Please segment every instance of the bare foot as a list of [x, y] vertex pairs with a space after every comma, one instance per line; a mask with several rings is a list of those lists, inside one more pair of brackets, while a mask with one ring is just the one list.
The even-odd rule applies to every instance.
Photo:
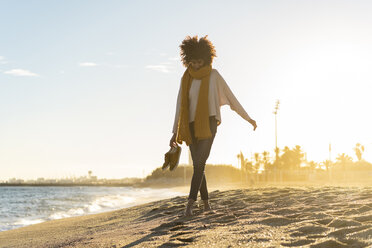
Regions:
[[185, 212], [185, 216], [190, 216], [194, 215], [192, 213], [192, 209], [194, 201], [193, 199], [189, 199], [187, 204]]
[[192, 216], [193, 214], [192, 215], [192, 210], [190, 208], [186, 208], [184, 215], [188, 217]]
[[211, 208], [208, 200], [203, 200], [204, 210], [205, 211], [212, 211], [212, 209]]

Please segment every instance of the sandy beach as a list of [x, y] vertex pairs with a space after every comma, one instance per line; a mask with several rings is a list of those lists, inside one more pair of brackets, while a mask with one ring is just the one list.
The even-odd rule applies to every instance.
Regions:
[[213, 212], [202, 212], [202, 204], [194, 206], [194, 217], [183, 217], [182, 213], [185, 207], [186, 197], [176, 197], [109, 212], [49, 221], [12, 230], [0, 232], [0, 247], [176, 247], [180, 246], [199, 247], [372, 247], [372, 187], [341, 187], [331, 186], [317, 187], [313, 186], [299, 187], [290, 187], [258, 187], [219, 191], [212, 191], [210, 195]]

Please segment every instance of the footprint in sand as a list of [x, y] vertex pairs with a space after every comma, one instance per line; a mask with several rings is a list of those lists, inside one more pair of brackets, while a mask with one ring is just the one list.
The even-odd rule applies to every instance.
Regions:
[[305, 204], [309, 204], [312, 203], [317, 200], [317, 198], [313, 196], [309, 196], [311, 197], [305, 197], [307, 198], [303, 199], [303, 201]]
[[176, 227], [181, 227], [179, 226], [183, 227], [184, 226], [184, 222], [180, 221], [171, 221], [173, 222], [163, 223], [157, 227], [156, 227], [151, 230], [155, 231], [158, 230], [165, 229], [169, 230]]
[[187, 243], [181, 242], [175, 242], [169, 241], [165, 243], [158, 247], [160, 248], [173, 247], [177, 247], [189, 245]]
[[360, 213], [364, 213], [372, 210], [372, 207], [366, 206], [368, 205], [364, 205], [356, 210]]
[[359, 226], [361, 225], [361, 223], [356, 221], [350, 220], [348, 220], [336, 218], [337, 219], [334, 219], [326, 226], [331, 227], [340, 228], [344, 227]]
[[304, 215], [301, 213], [297, 213], [299, 212], [296, 213], [287, 215], [284, 217], [291, 219], [297, 219], [301, 217], [302, 216]]
[[[182, 242], [181, 245], [185, 245], [183, 244], [194, 242], [198, 236], [191, 235], [195, 233], [191, 231], [187, 231], [189, 232], [179, 232], [171, 236], [171, 237], [168, 243], [169, 243], [176, 240]], [[173, 244], [175, 244], [174, 242]]]
[[163, 210], [170, 211], [174, 211], [182, 209], [186, 208], [185, 207], [185, 205], [183, 204], [175, 204], [177, 205], [173, 205], [166, 208]]
[[250, 229], [246, 230], [236, 232], [239, 234], [244, 234], [242, 235], [247, 234], [251, 234], [255, 233], [260, 232], [263, 230], [261, 229]]
[[303, 236], [317, 234], [321, 234], [329, 230], [328, 229], [328, 228], [320, 226], [314, 225], [306, 225], [308, 226], [303, 226], [292, 231], [295, 231], [289, 235], [295, 237], [299, 236]]
[[251, 217], [251, 213], [254, 211], [244, 209], [242, 210], [238, 210], [232, 211], [233, 215], [234, 215], [239, 218], [249, 218]]
[[312, 248], [317, 248], [332, 247], [339, 248], [348, 247], [346, 243], [344, 243], [334, 240], [327, 240], [310, 246]]
[[185, 200], [185, 198], [180, 196], [176, 196], [178, 197], [171, 198], [170, 201], [174, 203], [183, 203]]
[[312, 212], [308, 213], [304, 213], [300, 216], [299, 217], [300, 219], [305, 220], [316, 220], [321, 219], [332, 218], [333, 220], [332, 216], [329, 215], [324, 213], [317, 212], [313, 213], [315, 212]]
[[244, 201], [240, 200], [235, 200], [233, 204], [232, 203], [230, 207], [229, 205], [229, 209], [233, 211], [235, 210], [239, 210], [247, 208], [247, 204]]
[[172, 237], [176, 237], [184, 235], [189, 235], [193, 233], [192, 231], [181, 231], [176, 233], [172, 235], [170, 236]]
[[327, 225], [334, 219], [332, 218], [325, 218], [321, 219], [315, 220], [315, 224], [316, 223], [323, 225]]
[[315, 242], [315, 240], [309, 239], [301, 239], [303, 240], [298, 240], [288, 243], [282, 243], [280, 244], [287, 247], [302, 246], [307, 245]]
[[285, 226], [295, 222], [295, 221], [288, 218], [282, 217], [270, 217], [257, 222], [265, 225], [274, 226]]
[[182, 225], [178, 225], [174, 227], [168, 230], [172, 231], [176, 231], [184, 228], [184, 226]]
[[355, 221], [362, 222], [362, 223], [367, 222], [372, 222], [372, 214], [368, 215], [363, 215], [355, 217], [354, 218]]
[[195, 237], [189, 237], [187, 238], [175, 238], [178, 240], [184, 242], [188, 242], [189, 243], [194, 241], [195, 239]]
[[361, 231], [354, 233], [353, 233], [349, 235], [348, 234], [348, 238], [352, 238], [359, 239], [367, 240], [371, 241], [372, 239], [372, 228], [370, 227], [366, 230]]
[[328, 240], [320, 242], [316, 244], [309, 246], [312, 248], [317, 248], [332, 247], [336, 248], [351, 247], [367, 247], [368, 244], [364, 243], [366, 242], [356, 240], [348, 239], [343, 239], [342, 241], [338, 240]]
[[257, 238], [252, 240], [255, 242], [259, 242], [258, 243], [264, 242], [268, 242], [271, 240], [267, 238]]
[[206, 219], [210, 218], [214, 218], [226, 215], [227, 214], [223, 213], [215, 208], [210, 211], [207, 211], [203, 212], [204, 216], [207, 216], [205, 217]]
[[345, 212], [344, 215], [347, 216], [355, 215], [359, 214], [359, 211], [358, 210], [354, 208], [355, 209], [351, 209]]
[[269, 212], [272, 214], [286, 216], [291, 215], [297, 213], [297, 211], [289, 208], [284, 208], [277, 210]]
[[160, 218], [168, 215], [165, 213], [158, 213], [154, 212], [154, 213], [143, 216], [141, 219], [145, 219], [147, 221], [158, 218]]
[[263, 207], [256, 207], [249, 209], [255, 212], [260, 212], [268, 210], [269, 207], [265, 206]]
[[237, 217], [235, 215], [231, 214], [232, 215], [225, 215], [217, 219], [216, 220], [217, 223], [230, 223], [235, 222], [237, 221]]
[[219, 201], [221, 202], [218, 204], [225, 205], [234, 205], [234, 201], [232, 200], [227, 200], [223, 201]]
[[348, 234], [359, 232], [359, 231], [364, 230], [370, 228], [367, 226], [363, 226], [359, 227], [348, 227], [340, 229], [337, 230], [329, 233], [328, 236], [340, 237], [344, 237]]
[[304, 211], [309, 212], [320, 212], [324, 211], [323, 209], [318, 207], [311, 206], [310, 207], [306, 207], [302, 210]]

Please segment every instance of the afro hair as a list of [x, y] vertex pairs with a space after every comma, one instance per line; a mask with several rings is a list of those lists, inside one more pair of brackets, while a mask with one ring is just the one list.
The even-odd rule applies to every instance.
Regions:
[[181, 52], [180, 52], [182, 64], [187, 68], [190, 62], [190, 61], [194, 59], [198, 60], [199, 59], [203, 59], [206, 66], [207, 65], [211, 65], [213, 61], [213, 58], [216, 57], [216, 51], [214, 46], [211, 41], [207, 39], [207, 35], [198, 39], [197, 35], [193, 37], [188, 36], [184, 39], [179, 47], [181, 48]]

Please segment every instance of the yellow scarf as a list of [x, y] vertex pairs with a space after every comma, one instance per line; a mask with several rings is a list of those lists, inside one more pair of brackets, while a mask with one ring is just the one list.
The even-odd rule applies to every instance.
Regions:
[[193, 79], [201, 79], [201, 83], [199, 91], [197, 106], [195, 116], [194, 124], [195, 136], [197, 140], [205, 139], [212, 137], [209, 121], [209, 106], [208, 102], [209, 84], [210, 75], [212, 68], [211, 64], [203, 67], [196, 71], [190, 66], [186, 69], [182, 78], [181, 88], [182, 87], [180, 114], [178, 122], [176, 142], [181, 144], [184, 140], [188, 147], [192, 142], [191, 133], [189, 127], [189, 92], [191, 85]]

